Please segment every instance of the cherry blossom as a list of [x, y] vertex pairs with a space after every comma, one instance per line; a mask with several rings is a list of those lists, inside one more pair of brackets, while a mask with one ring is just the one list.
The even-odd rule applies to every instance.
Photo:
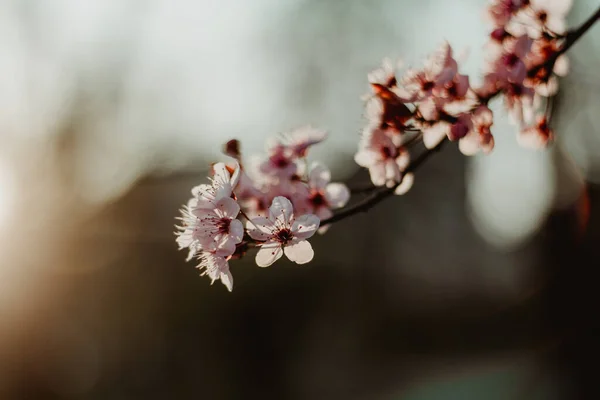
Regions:
[[211, 280], [211, 284], [218, 280], [220, 280], [227, 289], [231, 292], [233, 288], [233, 277], [229, 269], [227, 258], [219, 255], [213, 252], [204, 251], [199, 256], [200, 263], [197, 267], [198, 269], [203, 270], [201, 276], [208, 276]]
[[355, 162], [361, 166], [369, 169], [370, 176], [372, 181], [375, 186], [384, 186], [393, 187], [396, 183], [400, 182], [402, 172], [408, 167], [410, 158], [408, 153], [395, 138], [386, 131], [378, 128], [367, 127], [364, 132], [360, 142], [359, 149], [355, 156]]
[[536, 122], [533, 126], [522, 129], [517, 136], [517, 140], [520, 145], [527, 148], [538, 149], [545, 148], [553, 139], [554, 135], [551, 129], [549, 128], [546, 116], [541, 115], [536, 118]]
[[229, 197], [221, 198], [216, 204], [214, 208], [205, 208], [198, 206], [192, 211], [197, 218], [194, 227], [193, 238], [197, 239], [202, 249], [212, 251], [221, 256], [229, 256], [235, 251], [236, 245], [242, 241], [244, 231], [243, 224], [236, 218], [240, 211], [240, 207], [236, 201]]
[[[331, 174], [328, 168], [319, 162], [316, 162], [311, 165], [306, 193], [300, 200], [294, 204], [298, 204], [297, 209], [302, 213], [309, 213], [314, 214], [321, 220], [327, 219], [333, 215], [332, 209], [336, 209], [345, 206], [350, 197], [350, 192], [347, 186], [341, 183], [331, 183]], [[321, 226], [318, 233], [325, 233], [330, 226]]]
[[508, 24], [507, 29], [514, 35], [526, 34], [530, 37], [535, 39], [539, 38], [544, 34], [548, 34], [553, 36], [562, 35], [566, 32], [566, 25], [565, 18], [572, 6], [572, 0], [529, 0], [529, 5], [517, 14], [516, 18]]
[[288, 147], [295, 156], [301, 158], [305, 157], [307, 152], [310, 147], [325, 140], [327, 136], [327, 132], [323, 130], [315, 128], [309, 125], [307, 125], [296, 129], [288, 133], [282, 134], [283, 143]]
[[487, 15], [492, 22], [496, 27], [502, 27], [506, 25], [513, 17], [528, 1], [522, 0], [494, 0], [487, 10]]
[[452, 57], [452, 49], [448, 43], [444, 42], [437, 51], [432, 54], [427, 60], [422, 70], [409, 69], [401, 79], [401, 84], [410, 95], [412, 101], [420, 101], [430, 96], [436, 87], [444, 85], [451, 80], [457, 74], [457, 63]]
[[274, 198], [269, 210], [269, 218], [261, 217], [254, 218], [247, 223], [247, 230], [250, 237], [262, 243], [255, 260], [259, 267], [269, 267], [285, 253], [288, 259], [299, 264], [304, 264], [310, 262], [315, 254], [308, 240], [318, 229], [320, 221], [316, 215], [308, 214], [296, 217], [291, 202], [282, 195]]
[[513, 38], [505, 40], [504, 45], [500, 47], [493, 47], [488, 53], [488, 58], [489, 62], [487, 66], [488, 72], [495, 75], [497, 79], [513, 83], [521, 83], [525, 78], [527, 74], [527, 68], [525, 64], [525, 59], [531, 47], [532, 43], [531, 39], [524, 35], [517, 38]]
[[238, 183], [240, 178], [240, 171], [239, 164], [236, 163], [231, 173], [225, 163], [220, 162], [213, 165], [212, 170], [214, 174], [211, 180], [211, 184], [202, 184], [193, 188], [192, 193], [195, 198], [197, 203], [196, 206], [206, 208], [214, 207], [219, 200], [226, 197], [231, 197], [234, 189]]
[[459, 140], [459, 150], [466, 155], [473, 155], [481, 150], [485, 153], [490, 153], [494, 146], [494, 139], [489, 128], [493, 125], [493, 113], [487, 106], [481, 105], [472, 113], [472, 126], [469, 132], [463, 138]]

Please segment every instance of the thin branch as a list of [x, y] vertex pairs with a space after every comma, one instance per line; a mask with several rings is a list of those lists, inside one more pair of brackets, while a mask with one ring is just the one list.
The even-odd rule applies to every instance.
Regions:
[[[380, 202], [393, 194], [395, 190], [402, 182], [402, 180], [394, 186], [390, 188], [385, 187], [380, 188], [371, 195], [358, 203], [352, 206], [346, 208], [337, 213], [333, 216], [320, 222], [322, 226], [337, 222], [358, 213], [367, 211]], [[448, 140], [445, 137], [438, 145], [421, 153], [408, 167], [405, 171], [404, 175], [407, 173], [413, 172], [423, 164], [428, 159], [434, 154], [439, 151]]]

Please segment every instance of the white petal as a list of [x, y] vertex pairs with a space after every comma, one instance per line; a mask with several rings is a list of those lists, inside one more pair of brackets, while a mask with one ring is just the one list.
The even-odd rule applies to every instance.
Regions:
[[410, 173], [409, 173], [405, 175], [404, 176], [401, 183], [396, 188], [394, 192], [397, 195], [402, 195], [406, 193], [412, 188], [414, 181], [414, 174]]
[[426, 148], [431, 149], [437, 146], [447, 135], [450, 129], [450, 125], [444, 121], [435, 123], [432, 127], [423, 130], [423, 142]]
[[222, 271], [220, 274], [220, 279], [223, 284], [231, 292], [233, 288], [233, 277], [228, 268], [226, 271]]
[[295, 237], [302, 239], [306, 239], [312, 236], [316, 231], [319, 227], [320, 223], [319, 217], [315, 215], [311, 214], [307, 214], [297, 218], [294, 222], [291, 229]]
[[271, 220], [264, 217], [257, 217], [247, 222], [246, 227], [249, 235], [254, 239], [260, 241], [264, 241], [268, 240], [272, 237], [275, 226]]
[[350, 198], [350, 192], [348, 188], [345, 184], [339, 183], [331, 183], [326, 186], [325, 191], [325, 197], [327, 202], [331, 207], [336, 208], [342, 207], [347, 204]]
[[371, 180], [375, 186], [383, 186], [386, 181], [385, 173], [386, 173], [385, 167], [385, 163], [381, 162], [377, 162], [379, 163], [374, 164], [369, 167], [369, 172]]
[[292, 244], [288, 245], [284, 248], [285, 254], [288, 259], [299, 264], [304, 264], [310, 262], [314, 256], [314, 252], [309, 242], [305, 240]]
[[556, 60], [553, 70], [554, 73], [559, 76], [566, 76], [568, 73], [570, 65], [569, 58], [565, 55], [560, 55]]
[[330, 182], [331, 178], [331, 174], [328, 168], [324, 165], [318, 162], [314, 162], [311, 166], [309, 176], [309, 184], [311, 188], [320, 189], [324, 188]]
[[241, 169], [239, 163], [235, 160], [234, 171], [230, 178], [230, 184], [232, 188], [235, 188], [240, 180], [241, 174]]
[[467, 135], [459, 140], [458, 146], [460, 151], [465, 155], [469, 156], [474, 155], [480, 150], [479, 141], [479, 135], [473, 131]]
[[281, 196], [276, 196], [273, 200], [269, 210], [270, 219], [278, 225], [284, 226], [288, 226], [291, 219], [293, 215], [293, 207], [289, 199], [285, 197]]
[[243, 237], [244, 232], [244, 228], [242, 222], [236, 219], [233, 219], [230, 224], [229, 229], [229, 235], [234, 239], [236, 244], [241, 242]]
[[561, 35], [565, 33], [566, 31], [566, 23], [563, 16], [557, 15], [559, 16], [549, 16], [545, 23], [546, 27], [552, 32], [556, 34]]
[[356, 163], [360, 166], [365, 167], [369, 167], [378, 161], [379, 158], [376, 152], [368, 149], [363, 149], [358, 151], [355, 155], [354, 159]]
[[216, 204], [215, 207], [217, 211], [217, 215], [221, 217], [225, 217], [234, 218], [239, 214], [240, 208], [238, 204], [235, 200], [230, 197], [220, 199]]
[[271, 265], [276, 261], [283, 255], [283, 251], [279, 243], [269, 243], [262, 246], [257, 253], [255, 258], [256, 264], [260, 267], [267, 267]]
[[[333, 214], [333, 213], [329, 208], [325, 207], [320, 207], [316, 212], [316, 214], [319, 218], [322, 221], [329, 218], [334, 215]], [[316, 231], [320, 234], [324, 234], [330, 228], [331, 224], [327, 224], [329, 225], [320, 225], [318, 230]]]

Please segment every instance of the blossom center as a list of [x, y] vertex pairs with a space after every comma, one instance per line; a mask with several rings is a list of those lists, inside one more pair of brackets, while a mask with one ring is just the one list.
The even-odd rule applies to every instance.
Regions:
[[516, 65], [519, 60], [519, 58], [516, 54], [512, 53], [508, 54], [506, 54], [503, 58], [504, 64], [507, 66], [512, 67]]
[[397, 153], [396, 149], [387, 146], [383, 146], [381, 149], [381, 152], [384, 158], [385, 159], [392, 158], [396, 158], [397, 154]]
[[287, 228], [285, 228], [280, 230], [275, 234], [276, 239], [280, 242], [280, 243], [285, 244], [290, 241], [293, 237], [293, 234], [291, 230]]
[[422, 90], [425, 91], [429, 91], [433, 89], [435, 85], [434, 82], [428, 81], [424, 81], [422, 84]]
[[224, 217], [217, 220], [216, 225], [217, 229], [220, 234], [228, 234], [231, 223], [231, 219], [229, 218]]
[[290, 163], [289, 159], [281, 154], [277, 154], [273, 156], [272, 155], [271, 160], [272, 164], [279, 168], [283, 168], [287, 167]]
[[315, 207], [323, 206], [326, 205], [326, 200], [322, 193], [318, 192], [316, 192], [312, 194], [309, 200]]

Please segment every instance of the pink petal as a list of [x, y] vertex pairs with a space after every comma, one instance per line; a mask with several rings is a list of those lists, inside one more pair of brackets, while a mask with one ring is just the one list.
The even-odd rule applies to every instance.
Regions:
[[231, 292], [233, 288], [233, 277], [231, 273], [227, 267], [227, 271], [221, 271], [220, 275], [220, 279], [223, 284], [228, 289], [230, 293]]
[[397, 195], [402, 195], [408, 192], [412, 187], [414, 183], [414, 175], [413, 173], [409, 173], [405, 175], [404, 176], [401, 183], [397, 187], [394, 192]]
[[256, 255], [255, 259], [256, 263], [259, 267], [267, 267], [271, 265], [280, 258], [282, 257], [283, 251], [279, 243], [269, 243], [263, 245], [259, 250]]
[[310, 262], [314, 256], [314, 252], [309, 242], [305, 240], [292, 244], [288, 245], [283, 249], [288, 259], [299, 264], [304, 264]]
[[312, 236], [316, 231], [319, 227], [320, 223], [319, 217], [315, 215], [311, 214], [307, 214], [296, 218], [291, 228], [291, 229], [295, 237], [301, 239], [306, 239]]
[[290, 201], [286, 197], [280, 196], [276, 196], [273, 200], [269, 210], [270, 219], [277, 225], [282, 226], [288, 226], [292, 218], [293, 214], [293, 207]]
[[480, 145], [479, 136], [477, 132], [473, 131], [466, 136], [459, 140], [458, 146], [460, 151], [465, 155], [470, 156], [475, 155], [480, 149]]
[[228, 235], [218, 235], [215, 239], [217, 240], [216, 245], [216, 249], [215, 253], [217, 256], [226, 257], [231, 255], [235, 252], [236, 248], [236, 240]]
[[229, 235], [234, 239], [236, 244], [241, 242], [243, 238], [244, 230], [243, 225], [240, 220], [235, 219], [231, 221], [229, 229]]
[[336, 208], [343, 207], [349, 200], [350, 196], [350, 192], [348, 188], [345, 184], [337, 183], [331, 183], [326, 186], [325, 191], [325, 197], [328, 204], [332, 207]]
[[423, 130], [423, 142], [426, 148], [431, 149], [438, 145], [448, 134], [451, 127], [446, 121], [441, 121], [436, 123], [432, 126]]
[[275, 228], [273, 221], [264, 217], [257, 217], [247, 222], [246, 227], [249, 235], [254, 239], [260, 241], [264, 241], [268, 240], [273, 236], [273, 232]]
[[369, 171], [370, 177], [372, 181], [375, 186], [382, 186], [386, 183], [385, 168], [385, 164], [382, 162], [377, 162], [379, 163], [373, 164], [369, 167]]
[[230, 197], [220, 199], [215, 206], [216, 210], [216, 214], [220, 217], [224, 217], [235, 218], [239, 213], [240, 207], [236, 201]]
[[357, 164], [362, 167], [369, 167], [378, 161], [379, 157], [377, 153], [371, 150], [367, 149], [360, 149], [355, 155], [354, 159]]
[[568, 73], [570, 64], [569, 59], [566, 55], [562, 55], [557, 58], [557, 59], [554, 66], [553, 71], [556, 75], [561, 76], [566, 76]]
[[311, 188], [320, 189], [325, 188], [331, 179], [331, 174], [328, 168], [322, 164], [315, 161], [311, 166], [309, 177], [309, 184]]
[[394, 186], [394, 183], [399, 181], [400, 179], [400, 171], [397, 164], [396, 163], [395, 159], [389, 159], [385, 162], [386, 174], [385, 172], [386, 182], [387, 186], [390, 187]]
[[399, 171], [404, 171], [410, 164], [410, 154], [407, 150], [403, 149], [402, 149], [399, 154], [395, 161]]
[[563, 16], [559, 15], [549, 15], [549, 16], [545, 23], [546, 27], [552, 32], [558, 35], [563, 35], [566, 31], [566, 23]]

